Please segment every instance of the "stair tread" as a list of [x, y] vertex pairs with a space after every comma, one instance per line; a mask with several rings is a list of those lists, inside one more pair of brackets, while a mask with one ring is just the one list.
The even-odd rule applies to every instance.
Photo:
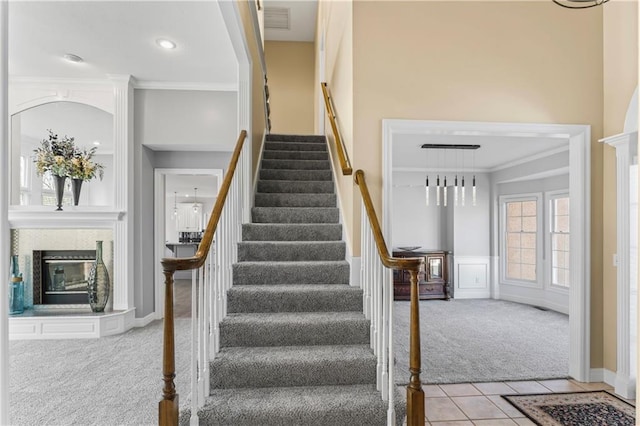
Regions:
[[362, 312], [350, 311], [344, 312], [290, 312], [256, 313], [229, 313], [223, 321], [233, 323], [252, 323], [257, 321], [263, 323], [270, 323], [274, 324], [286, 322], [287, 323], [304, 323], [309, 322], [314, 324], [321, 323], [332, 323], [352, 320], [363, 321], [367, 321]]
[[335, 291], [362, 292], [360, 288], [352, 286], [348, 284], [274, 284], [269, 286], [257, 285], [246, 285], [230, 288], [228, 292], [271, 292], [276, 293], [284, 291], [289, 292], [312, 292]]
[[[357, 384], [355, 385], [337, 385], [232, 389], [212, 389], [210, 396], [205, 399], [205, 404], [198, 412], [201, 425], [233, 424], [235, 426], [252, 426], [256, 425], [267, 426], [297, 425], [318, 426], [348, 426], [361, 424], [386, 426], [386, 412], [389, 404], [382, 399], [374, 384]], [[396, 388], [394, 395], [398, 424], [401, 424], [405, 411], [404, 399], [405, 389]], [[189, 416], [184, 415], [186, 422]], [[189, 414], [187, 409], [184, 414]]]
[[323, 260], [319, 261], [244, 261], [233, 264], [238, 266], [242, 265], [246, 267], [256, 267], [263, 268], [269, 264], [273, 264], [274, 266], [287, 267], [295, 267], [318, 266], [326, 266], [330, 267], [337, 266], [349, 266], [348, 262], [343, 260], [335, 261], [329, 261]]
[[375, 361], [376, 357], [368, 344], [362, 344], [360, 345], [320, 345], [298, 346], [243, 347], [228, 347], [222, 348], [213, 362], [227, 360], [242, 363], [252, 364], [258, 362], [269, 364], [276, 364], [286, 361], [293, 361], [303, 363], [311, 363], [322, 362], [328, 360], [334, 360], [345, 361], [357, 359], [371, 360]]
[[[287, 249], [333, 249], [342, 249], [347, 244], [343, 241], [285, 241], [278, 240], [274, 241], [246, 241], [238, 242], [238, 246], [243, 246], [249, 248], [256, 247], [260, 247], [277, 250], [282, 248]], [[290, 259], [293, 261], [299, 259]], [[336, 260], [343, 260], [343, 258]]]

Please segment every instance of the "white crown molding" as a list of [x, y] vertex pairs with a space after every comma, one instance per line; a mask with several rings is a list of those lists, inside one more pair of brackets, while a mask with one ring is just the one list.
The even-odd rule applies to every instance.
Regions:
[[87, 79], [81, 78], [51, 78], [20, 76], [14, 76], [9, 78], [9, 84], [32, 87], [53, 86], [104, 86], [111, 89], [113, 82], [130, 82], [135, 89], [181, 90], [212, 91], [238, 91], [238, 83], [191, 82], [174, 82], [160, 81], [138, 80], [134, 77], [129, 75], [107, 74], [104, 79], [96, 78]]
[[569, 151], [570, 148], [568, 144], [567, 145], [554, 149], [546, 151], [542, 153], [536, 154], [506, 163], [496, 167], [489, 169], [491, 173], [509, 168], [547, 157], [563, 152]]
[[444, 173], [456, 173], [460, 174], [465, 173], [488, 173], [492, 170], [484, 168], [462, 168], [458, 169], [446, 168], [437, 168], [415, 167], [393, 167], [393, 173], [400, 172], [406, 173], [407, 172], [420, 172], [437, 173], [435, 172]]
[[215, 83], [207, 82], [175, 82], [153, 81], [135, 80], [133, 84], [134, 89], [144, 89], [167, 90], [181, 90], [204, 91], [231, 91], [233, 92], [238, 91], [238, 84]]
[[107, 78], [103, 79], [93, 79], [71, 78], [48, 78], [40, 77], [18, 76], [9, 77], [9, 85], [16, 85], [39, 86], [64, 85], [89, 85], [94, 86], [99, 85], [103, 85], [110, 88], [112, 85], [111, 81]]

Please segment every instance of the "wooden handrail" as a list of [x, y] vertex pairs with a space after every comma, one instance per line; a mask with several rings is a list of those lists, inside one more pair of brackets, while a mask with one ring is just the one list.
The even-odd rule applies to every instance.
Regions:
[[[177, 426], [179, 412], [178, 395], [175, 388], [175, 348], [173, 302], [173, 273], [178, 270], [191, 270], [200, 268], [204, 263], [210, 250], [214, 235], [223, 210], [242, 149], [247, 135], [247, 131], [241, 130], [230, 163], [204, 234], [196, 252], [193, 257], [183, 258], [163, 258], [161, 262], [165, 279], [165, 288], [163, 362], [163, 398], [159, 404], [159, 425]], [[191, 398], [198, 398], [195, 394]]]
[[343, 175], [352, 175], [352, 168], [341, 136], [337, 125], [337, 121], [335, 111], [333, 107], [332, 99], [329, 94], [327, 84], [326, 82], [322, 82], [321, 86], [324, 98], [326, 108], [330, 121], [336, 143], [336, 147]]
[[366, 183], [364, 171], [359, 169], [355, 171], [354, 181], [359, 187], [362, 198], [381, 262], [385, 267], [396, 270], [408, 270], [410, 274], [410, 363], [409, 367], [410, 375], [410, 380], [407, 390], [407, 425], [414, 426], [424, 426], [425, 422], [424, 392], [422, 388], [420, 376], [421, 368], [420, 327], [419, 312], [418, 273], [422, 262], [422, 258], [394, 258], [389, 255], [374, 207]]
[[355, 173], [354, 180], [360, 189], [360, 191], [370, 224], [375, 241], [378, 253], [382, 262], [385, 267], [396, 270], [412, 270], [419, 271], [422, 262], [422, 258], [396, 258], [389, 255], [381, 229], [369, 192], [368, 187], [366, 183], [364, 171], [359, 169]]
[[[355, 173], [354, 180], [359, 188], [376, 245], [377, 251], [383, 265], [388, 268], [395, 270], [408, 270], [410, 274], [411, 289], [410, 298], [410, 380], [407, 390], [407, 425], [412, 426], [424, 426], [425, 422], [424, 392], [420, 381], [421, 363], [420, 334], [418, 279], [419, 270], [422, 262], [422, 258], [397, 258], [390, 256], [379, 223], [366, 183], [364, 171], [359, 169]], [[352, 168], [347, 157], [345, 148], [337, 126], [336, 116], [326, 82], [322, 82], [321, 86], [327, 112], [329, 116], [336, 143], [336, 149], [338, 153], [343, 175], [352, 175]]]

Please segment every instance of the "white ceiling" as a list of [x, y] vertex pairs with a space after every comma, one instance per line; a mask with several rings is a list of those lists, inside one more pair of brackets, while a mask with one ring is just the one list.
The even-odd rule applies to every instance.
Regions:
[[174, 192], [177, 192], [176, 197], [178, 203], [183, 202], [193, 202], [195, 193], [194, 188], [197, 188], [197, 197], [200, 202], [204, 199], [211, 199], [217, 197], [218, 187], [217, 177], [213, 175], [180, 175], [166, 174], [165, 191], [168, 202], [173, 203], [174, 196]]
[[[140, 81], [218, 85], [223, 88], [237, 87], [237, 61], [217, 2], [212, 0], [188, 1], [33, 1], [9, 1], [9, 76], [80, 78], [105, 78], [107, 74], [131, 75]], [[160, 49], [155, 42], [160, 37], [169, 38], [178, 45], [174, 50]], [[85, 58], [82, 64], [69, 63], [61, 58], [68, 52]]]
[[289, 9], [290, 23], [290, 30], [265, 28], [265, 40], [280, 41], [298, 41], [311, 42], [315, 41], [317, 12], [318, 4], [317, 0], [290, 0], [286, 1], [280, 0], [263, 0], [265, 9], [270, 8], [284, 8]]
[[[494, 171], [508, 165], [514, 165], [527, 159], [549, 155], [553, 152], [569, 149], [568, 138], [536, 136], [535, 137], [494, 135], [471, 135], [403, 134], [394, 137], [392, 168], [398, 171], [420, 171], [432, 169], [436, 169], [490, 171]], [[481, 145], [479, 149], [475, 150], [431, 149], [422, 149], [421, 145], [426, 143], [435, 144], [458, 144]]]

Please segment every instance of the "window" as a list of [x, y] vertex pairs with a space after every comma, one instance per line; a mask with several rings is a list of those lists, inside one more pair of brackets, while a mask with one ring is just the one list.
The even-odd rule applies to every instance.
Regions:
[[537, 232], [538, 226], [537, 199], [521, 199], [519, 200], [509, 200], [504, 203], [505, 209], [505, 227], [506, 245], [505, 278], [509, 280], [524, 281], [537, 281]]
[[570, 233], [569, 198], [565, 194], [551, 198], [550, 205], [551, 218], [550, 222], [551, 244], [551, 284], [557, 286], [568, 288], [570, 284]]

